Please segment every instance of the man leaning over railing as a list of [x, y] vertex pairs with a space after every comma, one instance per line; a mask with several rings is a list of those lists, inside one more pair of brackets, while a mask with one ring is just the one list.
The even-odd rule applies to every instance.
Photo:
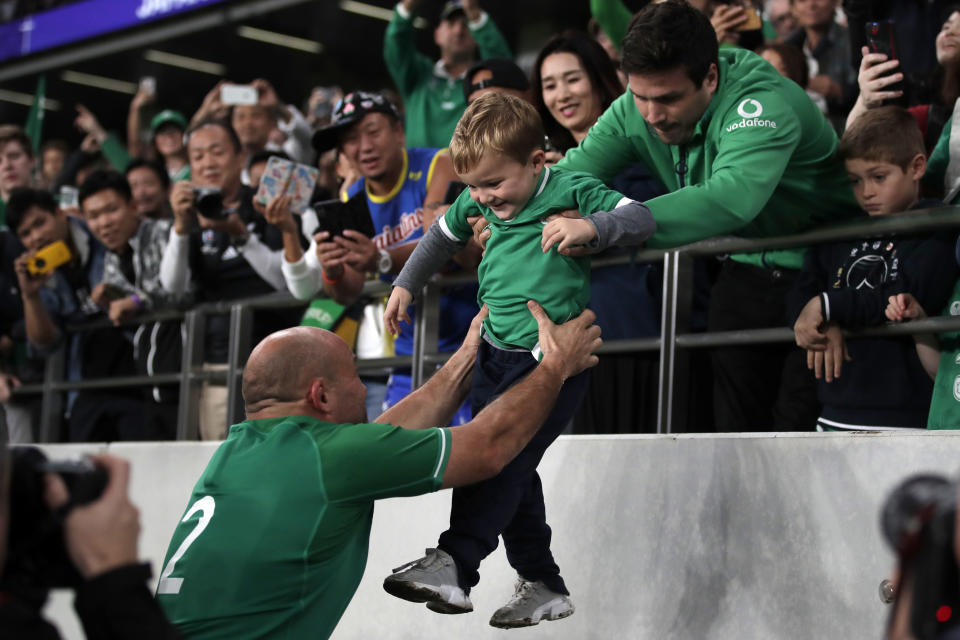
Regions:
[[[711, 24], [705, 16], [685, 2], [672, 0], [647, 6], [633, 18], [622, 46], [622, 68], [628, 73], [628, 92], [609, 107], [578, 147], [569, 151], [558, 167], [585, 171], [608, 181], [630, 164], [641, 159], [670, 192], [647, 202], [659, 229], [647, 245], [660, 248], [673, 247], [724, 234], [763, 237], [796, 233], [828, 220], [859, 215], [844, 170], [834, 156], [838, 138], [802, 88], [781, 76], [757, 55], [737, 48], [719, 52]], [[718, 348], [713, 356], [716, 428], [727, 431], [811, 428], [817, 419], [816, 395], [801, 352], [793, 348]], [[708, 329], [715, 331], [784, 326], [784, 298], [802, 262], [802, 250], [784, 250], [732, 255], [726, 260], [711, 298]]]

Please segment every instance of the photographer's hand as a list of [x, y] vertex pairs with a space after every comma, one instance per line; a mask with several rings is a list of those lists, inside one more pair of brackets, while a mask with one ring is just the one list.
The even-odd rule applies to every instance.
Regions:
[[[139, 511], [131, 502], [128, 495], [129, 471], [130, 467], [127, 461], [109, 454], [91, 455], [90, 460], [108, 473], [108, 483], [101, 497], [92, 503], [72, 509], [64, 521], [64, 536], [67, 550], [75, 567], [86, 580], [116, 568], [136, 563], [138, 559], [137, 544], [140, 530]], [[64, 505], [69, 498], [65, 484], [59, 476], [51, 473], [46, 476], [46, 503], [54, 509]]]

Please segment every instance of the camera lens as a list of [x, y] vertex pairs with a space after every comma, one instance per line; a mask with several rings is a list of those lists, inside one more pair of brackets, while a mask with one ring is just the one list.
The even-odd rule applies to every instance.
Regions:
[[35, 266], [37, 269], [41, 269], [45, 268], [46, 264], [46, 263], [45, 259], [41, 258], [37, 257], [39, 258], [35, 258], [34, 262]]

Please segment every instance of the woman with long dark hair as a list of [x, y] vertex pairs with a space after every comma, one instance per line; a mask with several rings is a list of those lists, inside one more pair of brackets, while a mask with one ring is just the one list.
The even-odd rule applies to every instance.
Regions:
[[531, 89], [534, 105], [541, 117], [550, 143], [560, 154], [579, 143], [592, 125], [613, 101], [623, 93], [623, 88], [608, 55], [599, 44], [584, 32], [568, 31], [553, 37], [540, 51], [534, 64], [531, 80]]

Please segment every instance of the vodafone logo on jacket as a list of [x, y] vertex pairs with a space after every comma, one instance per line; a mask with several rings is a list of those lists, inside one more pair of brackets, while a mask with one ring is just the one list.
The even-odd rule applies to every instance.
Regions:
[[742, 118], [740, 121], [732, 123], [725, 128], [728, 133], [743, 128], [753, 128], [760, 127], [777, 129], [776, 122], [766, 119], [759, 119], [763, 112], [763, 105], [758, 101], [751, 98], [746, 98], [738, 105], [737, 110], [738, 115]]

